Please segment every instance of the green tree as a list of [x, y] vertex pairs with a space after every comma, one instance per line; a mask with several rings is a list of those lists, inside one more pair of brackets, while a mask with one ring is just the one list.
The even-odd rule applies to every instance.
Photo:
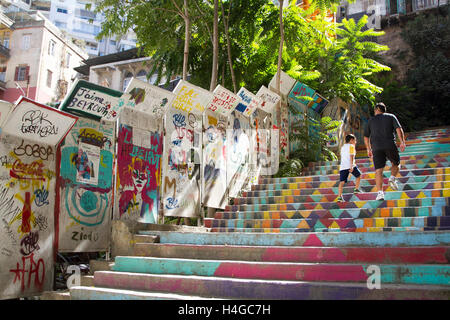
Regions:
[[410, 69], [407, 75], [406, 85], [415, 89], [417, 103], [411, 105], [410, 109], [416, 122], [413, 129], [422, 128], [428, 126], [435, 126], [448, 125], [447, 115], [450, 113], [450, 59], [449, 55], [450, 49], [450, 5], [445, 8], [441, 8], [444, 15], [421, 14], [416, 18], [408, 23], [402, 32], [402, 36], [411, 47], [416, 57], [416, 63], [414, 68]]

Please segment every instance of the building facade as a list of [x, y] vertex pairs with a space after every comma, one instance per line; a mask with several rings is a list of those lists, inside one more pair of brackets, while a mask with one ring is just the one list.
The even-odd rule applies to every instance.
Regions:
[[8, 30], [4, 24], [0, 32], [0, 39], [2, 39], [3, 47], [7, 49], [9, 53], [1, 55], [1, 63], [0, 67], [2, 80], [0, 91], [0, 99], [12, 102], [16, 101], [21, 95], [45, 104], [61, 100], [67, 92], [68, 88], [78, 75], [74, 68], [80, 65], [82, 61], [88, 57], [84, 51], [66, 39], [59, 29], [55, 26], [39, 12], [33, 15], [22, 15], [20, 19], [15, 21]]

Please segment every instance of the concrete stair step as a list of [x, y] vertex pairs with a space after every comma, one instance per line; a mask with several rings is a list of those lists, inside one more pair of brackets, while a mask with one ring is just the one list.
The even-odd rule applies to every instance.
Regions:
[[[318, 169], [316, 168], [303, 170], [302, 173], [305, 176], [326, 175], [339, 174], [339, 166], [334, 166], [331, 168]], [[419, 169], [440, 168], [445, 168], [450, 167], [450, 162], [441, 162], [439, 163], [435, 163], [419, 165], [402, 165], [401, 168], [403, 170], [415, 170]], [[362, 173], [370, 173], [375, 171], [373, 166], [369, 167], [363, 166], [357, 169]], [[384, 171], [390, 171], [390, 166], [385, 166]]]
[[[420, 161], [425, 162], [441, 159], [445, 159], [446, 157], [450, 156], [450, 152], [445, 153], [431, 154], [424, 154], [416, 156], [404, 156], [400, 155], [401, 163], [416, 163]], [[333, 161], [323, 161], [309, 162], [308, 167], [320, 166], [329, 165], [337, 165], [341, 162], [338, 160]], [[360, 158], [355, 160], [357, 165], [362, 164], [372, 163], [372, 159], [367, 157], [365, 158]]]
[[[299, 195], [309, 195], [332, 194], [337, 195], [339, 190], [337, 186], [333, 187], [323, 188], [318, 187], [314, 188], [291, 189], [271, 191], [272, 190], [264, 191], [250, 191], [242, 193], [242, 197], [271, 197]], [[398, 191], [422, 190], [439, 189], [450, 189], [450, 181], [446, 182], [414, 183], [403, 184], [398, 181]], [[377, 192], [376, 186], [364, 186], [360, 185], [360, 190], [364, 193], [373, 192]], [[355, 187], [353, 186], [347, 187], [346, 183], [343, 189], [343, 194], [353, 194]], [[385, 191], [396, 191], [386, 184]]]
[[373, 233], [375, 232], [379, 233], [392, 232], [421, 232], [442, 231], [446, 231], [450, 230], [450, 227], [377, 227], [362, 227], [358, 228], [352, 227], [347, 227], [339, 228], [341, 227], [306, 228], [245, 228], [247, 227], [240, 228], [218, 227], [209, 228], [211, 233], [284, 233], [339, 233], [343, 232], [352, 233], [365, 233], [369, 232]]
[[[274, 184], [272, 183], [281, 184], [286, 183], [307, 182], [330, 181], [339, 181], [339, 175], [335, 174], [331, 174], [329, 175], [325, 175], [305, 176], [285, 178], [259, 178], [259, 184]], [[400, 170], [397, 177], [405, 177], [422, 176], [439, 175], [443, 174], [446, 175], [450, 174], [450, 168], [432, 168], [428, 169], [422, 169], [404, 170]], [[362, 173], [361, 179], [375, 179], [375, 172], [369, 173]], [[383, 174], [384, 177], [389, 178], [390, 176], [390, 171], [384, 171]]]
[[[339, 187], [339, 179], [336, 180], [325, 181], [307, 182], [299, 182], [275, 184], [256, 184], [251, 186], [251, 191], [267, 191], [291, 189], [315, 189], [335, 187]], [[450, 174], [440, 174], [438, 175], [421, 176], [405, 177], [398, 177], [397, 180], [399, 185], [420, 183], [426, 183], [445, 182], [450, 181]], [[367, 187], [372, 186], [373, 188], [376, 184], [375, 179], [362, 179], [360, 183], [360, 187]], [[350, 176], [348, 181], [344, 186], [351, 187], [355, 187], [355, 180], [353, 176]], [[388, 178], [383, 178], [383, 185], [386, 186], [388, 185]]]
[[258, 246], [212, 245], [172, 244], [145, 244], [143, 243], [136, 246], [135, 255], [165, 258], [200, 259], [203, 260], [234, 260], [268, 262], [295, 262], [328, 263], [336, 262], [341, 263], [402, 264], [450, 264], [450, 246], [423, 247], [307, 247], [285, 246]]
[[39, 296], [38, 297], [39, 300], [69, 300], [71, 299], [69, 290], [61, 290], [57, 291], [45, 291]]
[[111, 270], [111, 268], [114, 263], [114, 261], [100, 260], [90, 260], [89, 263], [89, 272], [92, 276], [93, 275], [95, 271], [106, 271]]
[[378, 200], [343, 202], [329, 202], [319, 203], [313, 202], [295, 203], [273, 204], [256, 204], [250, 205], [246, 204], [242, 205], [227, 205], [224, 211], [229, 212], [275, 211], [298, 210], [314, 210], [349, 209], [369, 209], [378, 208], [409, 207], [432, 206], [448, 206], [450, 201], [449, 197], [439, 197], [437, 198], [421, 198], [392, 200], [376, 201]]
[[[443, 158], [436, 158], [424, 160], [417, 160], [401, 161], [401, 167], [405, 169], [418, 169], [426, 167], [424, 166], [434, 167], [437, 165], [442, 165], [450, 163], [450, 156]], [[316, 170], [338, 170], [341, 163], [337, 162], [338, 163], [329, 163], [321, 165], [310, 165], [305, 167], [303, 171], [306, 173], [309, 172], [313, 172]], [[374, 170], [374, 166], [372, 161], [356, 163], [360, 170], [364, 168]], [[386, 170], [390, 169], [391, 163], [388, 161], [385, 167]]]
[[351, 232], [347, 232], [295, 233], [244, 233], [246, 232], [232, 234], [207, 232], [203, 233], [183, 232], [140, 231], [141, 234], [154, 234], [160, 236], [160, 243], [196, 244], [197, 245], [239, 245], [262, 246], [295, 246], [318, 247], [366, 247], [370, 246], [381, 247], [398, 247], [402, 246], [406, 247], [417, 246], [446, 246], [450, 245], [450, 232], [442, 231], [413, 232], [409, 233], [405, 232], [385, 232], [381, 233], [373, 232], [359, 233]]
[[[308, 263], [266, 262], [232, 261], [167, 258], [143, 257], [116, 257], [116, 262], [113, 271], [152, 274], [168, 274], [185, 275], [247, 279], [274, 280], [307, 281], [348, 282], [366, 282], [371, 274], [367, 270], [371, 264], [357, 264], [349, 263], [345, 264], [329, 263], [324, 264]], [[381, 275], [381, 284], [415, 284], [450, 285], [450, 265], [391, 265], [379, 264]]]
[[349, 229], [357, 229], [375, 227], [389, 228], [406, 227], [415, 227], [419, 228], [432, 227], [446, 228], [450, 229], [450, 216], [444, 217], [411, 217], [367, 218], [360, 219], [356, 218], [312, 218], [290, 219], [225, 219], [217, 219], [205, 218], [205, 227], [210, 228], [229, 228], [233, 229], [237, 228], [278, 229], [283, 229], [287, 228], [296, 229], [308, 229], [312, 231], [327, 229], [338, 229], [342, 230]]
[[84, 276], [81, 276], [80, 283], [81, 286], [85, 286], [87, 287], [94, 286], [93, 275], [88, 275]]
[[[338, 197], [336, 194], [322, 194], [318, 195], [283, 196], [263, 197], [255, 197], [237, 198], [233, 199], [234, 205], [242, 205], [247, 204], [251, 205], [256, 204], [275, 204], [298, 203], [303, 203], [310, 202], [324, 204], [328, 202], [335, 202]], [[450, 197], [450, 189], [437, 189], [435, 190], [417, 190], [397, 191], [385, 192], [384, 196], [385, 200], [393, 200], [412, 199], [429, 198]], [[369, 192], [371, 193], [347, 194], [343, 196], [344, 200], [348, 202], [355, 201], [376, 201], [377, 193], [375, 192]]]
[[297, 210], [275, 211], [234, 212], [216, 212], [213, 219], [290, 219], [313, 218], [375, 218], [382, 217], [386, 218], [391, 217], [431, 217], [450, 216], [450, 206], [431, 206], [427, 207], [380, 208], [370, 209], [342, 209], [320, 210]]
[[134, 235], [133, 236], [133, 242], [136, 243], [157, 243], [159, 242], [159, 238], [156, 236], [149, 236], [136, 234]]
[[108, 287], [131, 290], [167, 292], [185, 295], [192, 295], [230, 299], [278, 299], [283, 300], [340, 299], [448, 299], [450, 292], [450, 286], [422, 285], [398, 285], [382, 284], [380, 290], [372, 290], [368, 288], [366, 283], [344, 283], [322, 282], [236, 279], [216, 277], [169, 275], [160, 275], [120, 272], [110, 272], [104, 271], [95, 273], [95, 282], [97, 287]]
[[213, 300], [208, 298], [195, 296], [183, 295], [167, 293], [150, 292], [133, 290], [115, 289], [111, 288], [91, 287], [86, 287], [80, 286], [78, 287], [72, 287], [70, 291], [71, 300]]

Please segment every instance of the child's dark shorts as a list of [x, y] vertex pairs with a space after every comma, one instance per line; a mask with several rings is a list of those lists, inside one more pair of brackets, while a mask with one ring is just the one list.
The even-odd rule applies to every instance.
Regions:
[[[349, 169], [344, 169], [346, 170], [340, 170], [340, 179], [341, 183], [343, 180], [346, 184], [348, 181], [348, 177], [350, 173]], [[352, 173], [355, 178], [357, 178], [361, 176], [361, 173], [357, 167], [354, 167]]]

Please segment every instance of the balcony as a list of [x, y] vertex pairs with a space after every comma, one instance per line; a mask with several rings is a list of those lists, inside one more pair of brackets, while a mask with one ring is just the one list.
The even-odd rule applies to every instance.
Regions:
[[0, 44], [0, 55], [8, 59], [10, 58], [10, 49]]

